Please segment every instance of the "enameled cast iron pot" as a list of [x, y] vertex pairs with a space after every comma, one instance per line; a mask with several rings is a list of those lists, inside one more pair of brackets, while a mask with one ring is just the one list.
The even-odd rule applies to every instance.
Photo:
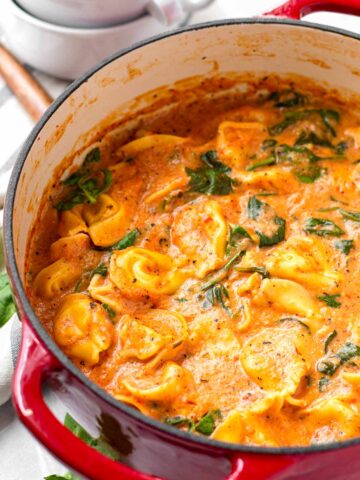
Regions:
[[[22, 344], [13, 385], [14, 404], [23, 423], [49, 450], [71, 468], [95, 480], [148, 480], [156, 478], [175, 480], [311, 480], [358, 480], [360, 476], [360, 438], [340, 443], [300, 448], [272, 448], [244, 446], [216, 441], [182, 432], [146, 417], [135, 410], [117, 401], [89, 380], [69, 361], [44, 330], [31, 307], [23, 287], [26, 241], [44, 190], [64, 156], [85, 141], [82, 136], [121, 105], [151, 90], [191, 76], [209, 74], [212, 65], [217, 65], [218, 72], [273, 72], [280, 75], [290, 73], [300, 74], [338, 89], [360, 94], [360, 37], [345, 31], [297, 21], [302, 15], [315, 10], [334, 10], [360, 15], [360, 0], [291, 0], [271, 13], [268, 18], [240, 19], [192, 26], [142, 43], [113, 56], [78, 80], [50, 107], [29, 137], [14, 168], [6, 200], [5, 219], [5, 242], [8, 267], [23, 327]], [[93, 432], [103, 431], [121, 452], [122, 463], [115, 462], [96, 451], [77, 438], [56, 419], [45, 403], [42, 394], [42, 385], [48, 379], [67, 408], [86, 428]]]

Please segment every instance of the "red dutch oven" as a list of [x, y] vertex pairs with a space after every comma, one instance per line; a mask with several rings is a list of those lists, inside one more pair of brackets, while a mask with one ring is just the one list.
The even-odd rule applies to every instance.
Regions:
[[[164, 85], [176, 85], [187, 77], [199, 78], [229, 72], [261, 74], [274, 73], [280, 75], [299, 74], [338, 90], [349, 97], [360, 94], [360, 36], [338, 29], [297, 21], [305, 14], [322, 9], [360, 15], [360, 0], [292, 0], [261, 18], [232, 20], [196, 25], [145, 41], [113, 56], [71, 85], [47, 111], [28, 138], [14, 168], [6, 200], [4, 229], [7, 264], [23, 327], [22, 343], [13, 383], [13, 400], [20, 419], [42, 444], [73, 470], [95, 480], [152, 480], [157, 479], [180, 480], [310, 480], [358, 480], [360, 476], [360, 438], [338, 443], [306, 447], [272, 448], [224, 443], [180, 431], [147, 417], [113, 398], [83, 375], [61, 351], [45, 331], [28, 301], [24, 287], [27, 240], [39, 210], [42, 198], [66, 154], [72, 154], [91, 140], [102, 126], [151, 102], [152, 96], [143, 95]], [[88, 446], [74, 435], [57, 420], [44, 401], [42, 389], [45, 382], [49, 382], [69, 412], [91, 431], [102, 432], [120, 453], [122, 462], [115, 462]]]

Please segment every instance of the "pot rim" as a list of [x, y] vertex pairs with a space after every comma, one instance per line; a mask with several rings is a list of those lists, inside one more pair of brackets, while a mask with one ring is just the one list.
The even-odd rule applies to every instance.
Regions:
[[17, 266], [13, 244], [13, 210], [17, 188], [24, 164], [31, 149], [42, 129], [57, 110], [70, 96], [74, 92], [92, 76], [113, 61], [154, 42], [184, 33], [203, 29], [250, 24], [264, 24], [287, 25], [295, 28], [300, 27], [328, 32], [355, 39], [360, 41], [360, 34], [355, 33], [335, 27], [320, 24], [274, 17], [255, 17], [230, 19], [200, 23], [180, 28], [167, 33], [160, 34], [139, 42], [110, 56], [86, 72], [78, 79], [71, 83], [47, 110], [40, 120], [34, 127], [23, 145], [13, 168], [7, 191], [4, 212], [4, 244], [8, 270], [16, 296], [28, 320], [38, 336], [46, 347], [68, 372], [85, 385], [105, 402], [118, 409], [136, 421], [146, 424], [150, 429], [154, 429], [185, 443], [230, 452], [240, 452], [258, 454], [286, 455], [324, 452], [352, 446], [360, 445], [360, 437], [344, 441], [310, 446], [276, 447], [254, 446], [229, 443], [191, 434], [174, 428], [159, 421], [145, 415], [133, 408], [117, 400], [85, 376], [60, 349], [45, 330], [36, 315], [26, 295]]

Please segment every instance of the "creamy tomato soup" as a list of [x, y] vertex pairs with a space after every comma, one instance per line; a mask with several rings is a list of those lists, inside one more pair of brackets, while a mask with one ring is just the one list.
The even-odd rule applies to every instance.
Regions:
[[170, 111], [141, 122], [125, 138], [108, 131], [83, 154], [83, 164], [55, 184], [50, 201], [37, 221], [29, 246], [27, 287], [31, 302], [49, 334], [83, 373], [119, 400], [152, 417], [180, 429], [224, 441], [267, 446], [309, 445], [347, 439], [360, 436], [360, 255], [360, 122], [356, 105], [336, 101], [334, 95], [319, 89], [273, 80], [269, 85], [247, 95], [237, 93], [191, 101]]

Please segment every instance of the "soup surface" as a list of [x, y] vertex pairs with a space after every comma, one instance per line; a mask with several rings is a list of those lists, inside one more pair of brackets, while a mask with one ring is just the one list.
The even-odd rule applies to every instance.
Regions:
[[319, 89], [300, 88], [291, 84], [269, 91], [263, 89], [248, 95], [227, 94], [206, 101], [193, 100], [167, 113], [140, 123], [125, 137], [109, 131], [83, 154], [83, 165], [56, 185], [49, 204], [37, 221], [29, 246], [27, 288], [32, 304], [48, 332], [82, 372], [116, 398], [150, 416], [178, 428], [224, 441], [269, 446], [308, 445], [342, 440], [360, 436], [360, 200], [360, 122], [355, 106], [338, 101]]

